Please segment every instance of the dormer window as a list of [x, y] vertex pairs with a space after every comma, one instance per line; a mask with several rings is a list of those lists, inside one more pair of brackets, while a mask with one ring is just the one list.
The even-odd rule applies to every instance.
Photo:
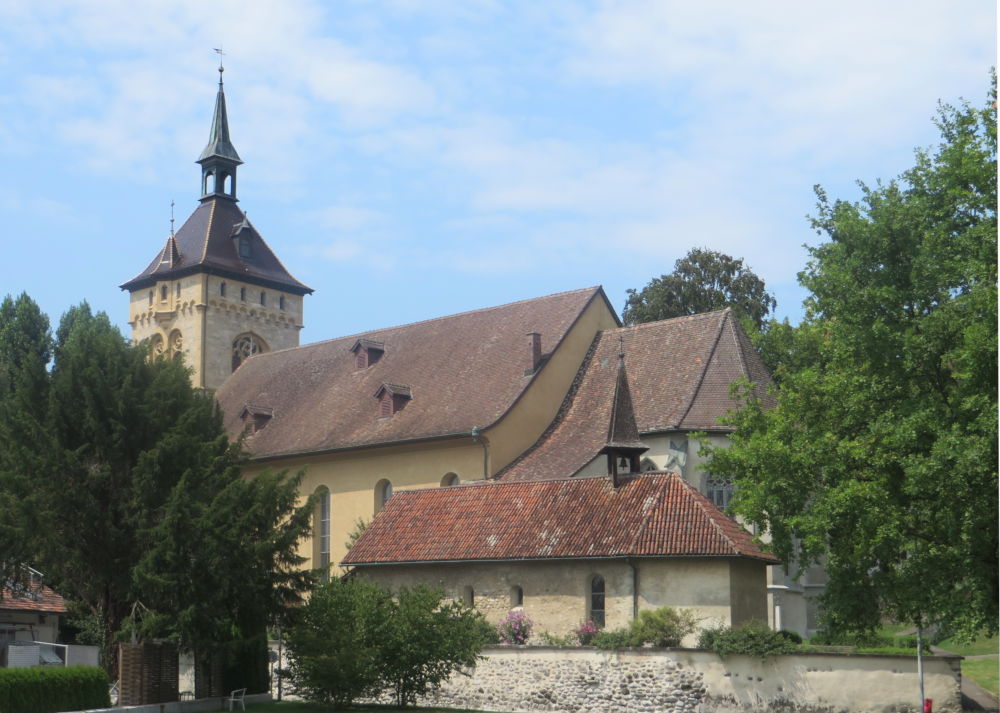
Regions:
[[264, 428], [270, 421], [273, 416], [273, 409], [266, 407], [257, 405], [247, 404], [241, 413], [241, 420], [248, 435], [253, 435]]
[[241, 233], [238, 239], [238, 243], [239, 257], [244, 260], [252, 257], [252, 251], [250, 235], [246, 233]]
[[355, 354], [355, 368], [359, 370], [365, 369], [379, 361], [385, 351], [384, 347], [384, 343], [367, 339], [358, 339], [349, 351]]
[[373, 396], [378, 400], [378, 418], [390, 418], [397, 412], [403, 409], [412, 398], [411, 390], [409, 386], [394, 384], [384, 382]]

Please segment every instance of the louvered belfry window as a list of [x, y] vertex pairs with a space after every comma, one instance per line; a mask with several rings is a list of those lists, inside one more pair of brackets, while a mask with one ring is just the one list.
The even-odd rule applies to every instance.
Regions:
[[382, 393], [379, 405], [379, 418], [387, 418], [393, 415], [393, 397], [387, 390]]

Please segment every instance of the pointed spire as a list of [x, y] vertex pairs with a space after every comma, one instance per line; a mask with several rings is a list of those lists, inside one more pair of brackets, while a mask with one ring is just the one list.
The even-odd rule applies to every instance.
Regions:
[[626, 473], [638, 472], [639, 455], [649, 449], [641, 440], [636, 423], [624, 358], [624, 339], [620, 336], [619, 345], [619, 360], [608, 430], [608, 441], [600, 453], [608, 456], [608, 473], [617, 488], [621, 467], [618, 459], [624, 460], [627, 467]]
[[223, 82], [224, 67], [220, 63], [219, 72], [219, 83], [213, 119], [208, 143], [199, 157], [198, 162], [215, 157], [227, 159], [238, 164], [242, 162], [230, 138], [226, 105]]

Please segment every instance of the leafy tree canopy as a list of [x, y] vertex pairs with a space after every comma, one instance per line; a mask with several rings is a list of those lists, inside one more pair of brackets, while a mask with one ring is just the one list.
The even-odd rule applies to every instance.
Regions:
[[676, 260], [673, 273], [655, 278], [640, 291], [627, 289], [628, 296], [622, 317], [626, 324], [635, 324], [718, 310], [731, 307], [737, 315], [750, 321], [758, 330], [763, 328], [767, 316], [777, 304], [772, 294], [766, 291], [765, 282], [744, 265], [743, 260], [703, 248], [692, 248], [685, 257]]
[[84, 604], [102, 625], [106, 646], [122, 635], [172, 637], [184, 648], [213, 648], [264, 630], [265, 624], [310, 583], [310, 575], [299, 571], [295, 544], [308, 530], [308, 507], [295, 509], [298, 479], [266, 474], [249, 480], [240, 476], [244, 458], [240, 445], [228, 442], [214, 400], [191, 387], [187, 371], [179, 361], [149, 358], [146, 348], [129, 344], [103, 313], [94, 315], [85, 303], [66, 312], [53, 340], [46, 319], [26, 294], [0, 304], [0, 539], [6, 562], [28, 562], [42, 570], [61, 593]]
[[823, 561], [830, 580], [822, 602], [828, 624], [835, 629], [861, 631], [875, 629], [881, 615], [908, 622], [939, 623], [956, 631], [997, 630], [997, 193], [995, 83], [989, 105], [984, 108], [941, 106], [937, 119], [942, 139], [937, 149], [917, 152], [915, 166], [893, 182], [864, 186], [860, 202], [832, 201], [818, 188], [818, 213], [812, 224], [827, 241], [810, 249], [811, 259], [799, 280], [810, 291], [803, 324], [772, 343], [776, 362], [784, 363], [778, 407], [765, 411], [754, 403], [731, 418], [736, 429], [730, 449], [712, 450], [709, 469], [739, 485], [732, 509], [771, 534], [774, 551], [787, 562]]

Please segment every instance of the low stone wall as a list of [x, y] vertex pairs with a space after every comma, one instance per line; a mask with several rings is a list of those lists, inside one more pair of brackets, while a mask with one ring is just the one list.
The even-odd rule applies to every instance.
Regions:
[[[436, 695], [423, 699], [420, 704], [516, 713], [543, 711], [574, 713], [732, 713], [790, 711], [813, 713], [898, 713], [918, 710], [919, 692], [915, 657], [873, 655], [801, 654], [773, 657], [765, 661], [746, 656], [733, 656], [722, 659], [710, 652], [684, 649], [630, 649], [607, 653], [590, 648], [536, 647], [495, 647], [484, 651], [486, 658], [474, 670], [453, 676]], [[934, 699], [935, 712], [961, 713], [959, 657], [925, 657], [925, 696]]]

